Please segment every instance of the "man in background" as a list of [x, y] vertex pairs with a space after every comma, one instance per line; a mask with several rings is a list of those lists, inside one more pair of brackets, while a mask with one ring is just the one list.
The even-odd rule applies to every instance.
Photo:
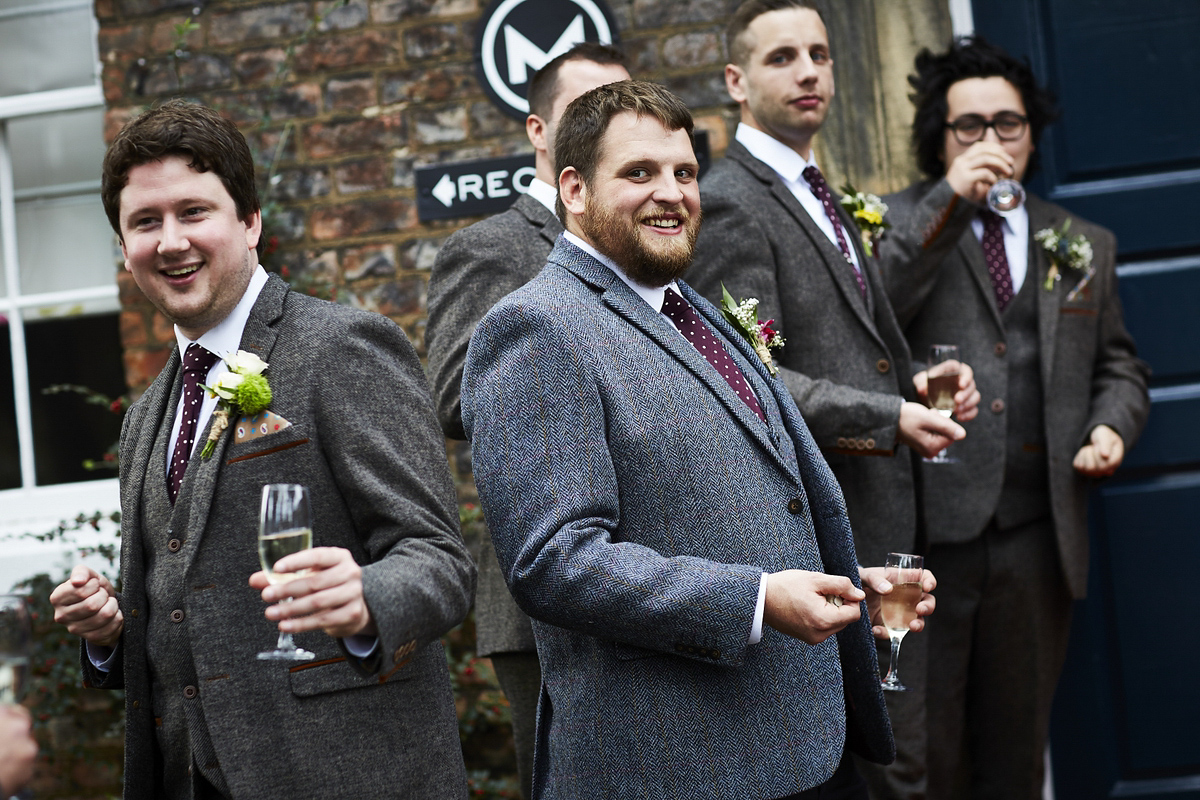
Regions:
[[[469, 339], [481, 317], [499, 300], [526, 283], [540, 271], [563, 228], [554, 211], [558, 180], [554, 168], [554, 139], [561, 113], [574, 98], [597, 86], [629, 78], [624, 56], [611, 46], [583, 42], [547, 63], [530, 81], [528, 93], [530, 112], [526, 122], [526, 131], [535, 151], [535, 177], [509, 210], [455, 232], [440, 249], [430, 276], [426, 338], [428, 369], [440, 423], [448, 438], [466, 439], [461, 419], [460, 389]], [[536, 706], [542, 680], [530, 621], [513, 601], [497, 565], [490, 537], [485, 531], [479, 562], [479, 585], [476, 600], [477, 654], [490, 657], [511, 708], [518, 768], [524, 797], [530, 797]]]
[[[1117, 250], [1114, 234], [1032, 194], [1017, 208], [997, 214], [983, 207], [989, 188], [1000, 178], [1026, 179], [1034, 167], [1040, 135], [1055, 113], [1053, 102], [1026, 64], [980, 38], [955, 40], [945, 54], [921, 53], [910, 81], [915, 91], [914, 145], [926, 180], [888, 199], [892, 226], [881, 246], [887, 291], [914, 353], [934, 343], [957, 343], [964, 360], [973, 363], [986, 410], [966, 423], [968, 436], [953, 448], [957, 463], [922, 466], [928, 546], [925, 564], [939, 576], [938, 614], [928, 627], [929, 799], [1034, 800], [1041, 797], [1045, 746], [1052, 698], [1065, 656], [1073, 600], [1085, 596], [1088, 562], [1087, 493], [1092, 480], [1115, 472], [1142, 429], [1148, 413], [1147, 370], [1124, 324], [1114, 263]], [[1067, 238], [1080, 237], [1080, 262], [1056, 265], [1040, 237], [1065, 230]]]

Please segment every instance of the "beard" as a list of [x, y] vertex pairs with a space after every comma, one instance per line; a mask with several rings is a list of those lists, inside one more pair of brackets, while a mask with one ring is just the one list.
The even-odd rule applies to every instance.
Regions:
[[680, 277], [690, 265], [701, 221], [701, 212], [691, 216], [683, 206], [659, 209], [663, 213], [669, 212], [678, 214], [684, 231], [683, 236], [661, 237], [656, 246], [652, 245], [649, 236], [640, 229], [642, 223], [659, 215], [653, 212], [637, 214], [635, 218], [624, 217], [610, 207], [600, 205], [592, 193], [585, 199], [585, 213], [580, 221], [581, 230], [597, 250], [612, 260], [636, 283], [650, 287], [665, 286]]

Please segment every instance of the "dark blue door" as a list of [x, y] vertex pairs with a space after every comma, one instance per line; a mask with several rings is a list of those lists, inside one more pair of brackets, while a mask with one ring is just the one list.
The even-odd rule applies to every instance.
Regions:
[[1043, 137], [1043, 172], [1029, 183], [1032, 190], [1116, 231], [1120, 243], [1119, 271], [1126, 321], [1142, 356], [1153, 368], [1151, 414], [1147, 429], [1115, 478], [1097, 486], [1091, 500], [1092, 559], [1088, 600], [1078, 603], [1068, 661], [1056, 698], [1050, 736], [1056, 800], [1094, 800], [1111, 797], [1172, 800], [1200, 797], [1200, 548], [1200, 0], [972, 0], [976, 31], [1029, 60], [1040, 77], [1057, 92], [1063, 116]]

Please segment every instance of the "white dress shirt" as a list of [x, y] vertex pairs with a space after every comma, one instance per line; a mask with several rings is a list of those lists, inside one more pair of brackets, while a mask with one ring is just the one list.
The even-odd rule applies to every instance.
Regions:
[[[613, 272], [653, 309], [663, 317], [673, 328], [678, 329], [674, 322], [662, 312], [667, 287], [683, 296], [675, 280], [664, 286], [647, 287], [633, 281], [610, 259], [596, 250], [581, 238], [568, 231], [563, 234], [570, 242], [594, 258]], [[767, 573], [762, 573], [754, 617], [747, 644], [753, 645], [761, 640], [765, 606], [766, 584]]]
[[557, 215], [556, 209], [557, 191], [555, 187], [539, 179], [535, 178], [531, 180], [526, 192], [529, 196], [536, 200], [548, 209], [553, 214]]
[[[740, 122], [734, 136], [752, 155], [773, 169], [838, 251], [841, 252], [835, 229], [821, 202], [813, 192], [809, 183], [803, 176], [803, 170], [809, 166], [817, 167], [813, 154], [806, 160], [789, 147], [767, 134]], [[843, 226], [843, 231], [850, 254], [850, 259], [856, 270], [861, 271], [861, 266], [851, 237], [859, 237], [858, 230]], [[837, 204], [837, 194], [833, 200]]]
[[[1027, 208], [1023, 204], [1014, 209], [997, 213], [1003, 221], [1002, 228], [1006, 257], [1011, 277], [1014, 296], [1020, 291], [1028, 271], [1029, 237], [1029, 220]], [[981, 242], [984, 234], [984, 222], [977, 215], [970, 224], [976, 239]]]

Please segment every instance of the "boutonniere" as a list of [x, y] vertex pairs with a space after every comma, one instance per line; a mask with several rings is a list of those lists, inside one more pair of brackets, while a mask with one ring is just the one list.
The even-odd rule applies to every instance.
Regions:
[[254, 353], [239, 350], [234, 354], [227, 354], [224, 359], [228, 371], [219, 377], [214, 386], [201, 385], [211, 396], [220, 398], [214, 416], [212, 428], [201, 454], [201, 459], [208, 459], [214, 450], [216, 442], [228, 425], [231, 412], [235, 412], [242, 416], [253, 416], [266, 409], [272, 398], [272, 391], [264, 372], [269, 365]]
[[1045, 228], [1035, 233], [1034, 238], [1048, 254], [1051, 264], [1044, 283], [1044, 289], [1048, 291], [1053, 290], [1055, 282], [1061, 279], [1062, 270], [1069, 269], [1084, 273], [1079, 282], [1068, 294], [1066, 300], [1072, 302], [1088, 284], [1094, 275], [1093, 248], [1089, 239], [1081, 234], [1073, 236], [1068, 235], [1072, 220], [1068, 218], [1059, 229]]
[[892, 227], [883, 219], [889, 208], [877, 195], [859, 192], [848, 182], [841, 189], [843, 195], [840, 200], [840, 204], [853, 218], [859, 230], [864, 250], [869, 257], [873, 255], [874, 246], [883, 230]]
[[750, 343], [757, 354], [772, 375], [777, 374], [777, 370], [769, 350], [781, 348], [785, 342], [782, 336], [771, 328], [775, 320], [759, 321], [757, 315], [758, 298], [745, 299], [740, 303], [736, 302], [722, 284], [723, 299], [722, 312], [727, 321]]

